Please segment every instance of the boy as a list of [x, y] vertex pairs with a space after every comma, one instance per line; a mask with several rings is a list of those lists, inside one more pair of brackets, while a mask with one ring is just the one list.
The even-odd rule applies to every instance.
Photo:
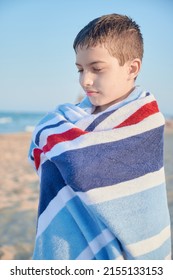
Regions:
[[163, 160], [163, 139], [164, 119], [152, 94], [135, 85], [135, 80], [140, 70], [143, 53], [143, 39], [138, 25], [128, 17], [116, 14], [111, 14], [93, 20], [79, 32], [74, 42], [74, 47], [76, 54], [76, 63], [79, 73], [81, 85], [87, 95], [81, 103], [76, 105], [66, 104], [58, 106], [54, 112], [48, 114], [35, 129], [33, 140], [30, 151], [30, 157], [40, 177], [40, 201], [39, 205], [37, 233], [33, 259], [150, 259], [171, 259], [170, 230], [170, 223], [166, 196]]

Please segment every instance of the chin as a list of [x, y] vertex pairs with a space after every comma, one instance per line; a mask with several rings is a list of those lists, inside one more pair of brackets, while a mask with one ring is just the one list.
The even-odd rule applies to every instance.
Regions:
[[101, 102], [100, 102], [96, 100], [94, 100], [94, 98], [89, 97], [89, 99], [92, 104], [93, 105], [97, 107], [98, 106], [102, 106], [106, 104]]

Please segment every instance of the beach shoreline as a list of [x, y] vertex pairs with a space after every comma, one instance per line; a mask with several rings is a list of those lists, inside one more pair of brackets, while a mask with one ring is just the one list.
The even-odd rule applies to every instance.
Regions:
[[[0, 134], [0, 142], [2, 153], [2, 157], [0, 169], [0, 225], [1, 223], [0, 232], [0, 260], [13, 260], [31, 259], [33, 250], [36, 230], [37, 214], [39, 190], [39, 182], [38, 177], [33, 168], [30, 164], [27, 157], [31, 139], [31, 133], [27, 132], [19, 132], [21, 133], [7, 134]], [[165, 128], [165, 167], [167, 186], [168, 203], [171, 216], [171, 226], [173, 230], [173, 160], [172, 156], [173, 154], [173, 128], [170, 126]]]

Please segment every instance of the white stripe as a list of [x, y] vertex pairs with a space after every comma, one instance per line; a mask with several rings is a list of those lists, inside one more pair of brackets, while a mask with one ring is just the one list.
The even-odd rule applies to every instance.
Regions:
[[132, 125], [130, 129], [129, 130], [129, 126], [116, 129], [112, 129], [107, 131], [101, 131], [93, 132], [82, 135], [77, 138], [76, 139], [56, 144], [50, 151], [49, 150], [46, 154], [48, 158], [51, 158], [56, 155], [57, 156], [64, 152], [71, 150], [73, 150], [100, 144], [108, 143], [125, 139], [125, 138], [141, 134], [141, 133], [146, 132], [152, 129], [159, 127], [164, 123], [163, 119], [159, 121], [160, 116], [160, 112], [147, 118], [145, 121], [141, 122], [136, 125]]
[[40, 136], [39, 147], [42, 148], [47, 144], [47, 138], [52, 135], [56, 134], [60, 134], [66, 132], [72, 128], [74, 128], [74, 125], [70, 123], [63, 123], [63, 124], [57, 127], [57, 128], [55, 127], [44, 130], [43, 131]]
[[62, 188], [55, 197], [51, 200], [49, 204], [43, 213], [39, 216], [38, 223], [38, 229], [36, 238], [37, 238], [43, 233], [60, 210], [64, 207], [66, 203], [74, 197], [77, 196], [69, 186], [66, 186]]
[[[115, 237], [111, 232], [106, 229], [104, 229], [101, 234], [100, 234], [90, 242], [89, 241], [88, 245], [80, 254], [76, 259], [78, 260], [91, 259], [104, 247], [113, 240], [115, 239]], [[117, 253], [118, 255], [118, 252]]]
[[47, 160], [48, 162], [48, 160], [44, 153], [42, 152], [40, 156], [40, 164], [38, 168], [37, 172], [39, 176], [40, 181], [41, 179], [42, 163], [43, 165]]
[[117, 260], [124, 260], [124, 259], [123, 255], [120, 255], [120, 256], [115, 259]]
[[[44, 123], [40, 124], [37, 125], [34, 131], [33, 136], [36, 136], [38, 132], [46, 126], [55, 124], [62, 119], [58, 120], [58, 116], [53, 117], [55, 118], [52, 117], [52, 119], [46, 121], [46, 119]], [[47, 118], [45, 117], [49, 114], [45, 115], [42, 120], [45, 118]]]
[[127, 181], [114, 185], [98, 188], [92, 189], [84, 193], [80, 192], [77, 192], [78, 196], [88, 205], [105, 202], [108, 201], [122, 197], [129, 196], [149, 189], [161, 184], [165, 182], [165, 177], [164, 168], [159, 169], [161, 170], [151, 173], [150, 173], [135, 179]]
[[137, 257], [151, 252], [157, 249], [161, 246], [162, 246], [165, 241], [169, 238], [170, 238], [170, 226], [165, 227], [160, 233], [150, 238], [137, 242], [133, 244], [127, 245], [126, 248], [127, 248], [129, 252], [131, 252], [134, 257]]
[[[144, 92], [142, 96], [146, 98], [141, 98], [137, 100], [133, 101], [125, 105], [117, 110], [112, 114], [106, 118], [106, 120], [102, 122], [98, 125], [96, 129], [101, 130], [107, 129], [109, 127], [113, 127], [117, 126], [133, 115], [135, 112], [145, 105], [152, 102], [152, 101], [156, 101], [152, 95], [146, 97], [146, 92]], [[132, 102], [133, 102], [133, 106], [132, 107]]]

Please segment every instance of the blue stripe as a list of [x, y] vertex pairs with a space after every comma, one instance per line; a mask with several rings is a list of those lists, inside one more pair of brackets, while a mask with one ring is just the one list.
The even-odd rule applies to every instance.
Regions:
[[49, 226], [37, 240], [36, 246], [35, 248], [34, 259], [74, 259], [87, 247], [87, 243], [74, 219], [72, 217], [67, 208], [63, 208], [50, 224]]
[[46, 161], [46, 162], [42, 164], [41, 178], [40, 187], [40, 202], [39, 206], [38, 215], [39, 215], [43, 212], [50, 202], [65, 185], [65, 183], [57, 167], [50, 161]]
[[[67, 122], [68, 121], [63, 120], [59, 122], [51, 125], [48, 125], [42, 128], [37, 134], [35, 138], [35, 142], [39, 147], [40, 136], [43, 131], [47, 129], [54, 128], [56, 128], [63, 124]], [[56, 133], [56, 131], [53, 132]]]
[[114, 260], [118, 258], [120, 256], [122, 256], [122, 250], [121, 245], [117, 239], [116, 239], [112, 241], [101, 249], [96, 255], [95, 253], [95, 259], [98, 260]]
[[107, 112], [102, 114], [95, 119], [86, 129], [86, 131], [92, 131], [102, 122], [109, 116], [117, 110], [111, 110], [113, 111], [109, 111]]
[[[126, 197], [116, 199], [106, 202], [100, 203], [96, 205], [90, 206], [95, 213], [103, 222], [115, 235], [119, 239], [121, 243], [126, 245], [135, 243], [149, 238], [160, 233], [163, 229], [169, 225], [169, 215], [168, 211], [166, 193], [164, 183], [151, 189]], [[129, 189], [134, 187], [129, 184]]]
[[34, 158], [31, 154], [30, 158], [33, 162], [34, 160]]
[[[46, 230], [42, 234], [38, 239], [36, 246], [35, 251], [36, 252], [40, 252], [40, 250], [44, 252], [44, 256], [39, 257], [35, 252], [34, 258], [51, 259], [75, 259], [84, 249], [88, 247], [88, 243], [101, 233], [101, 231], [106, 227], [98, 220], [97, 220], [90, 210], [85, 207], [85, 206], [77, 196], [69, 201], [66, 205], [56, 216], [51, 222]], [[41, 250], [39, 247], [43, 246]], [[51, 248], [51, 250], [48, 249]]]
[[75, 191], [87, 191], [91, 189], [116, 184], [137, 178], [151, 172], [159, 170], [163, 165], [163, 126], [143, 133], [139, 135], [113, 142], [106, 143], [90, 146], [84, 148], [72, 150], [63, 153], [58, 156], [53, 157], [52, 160], [58, 167], [66, 183], [72, 187]]

